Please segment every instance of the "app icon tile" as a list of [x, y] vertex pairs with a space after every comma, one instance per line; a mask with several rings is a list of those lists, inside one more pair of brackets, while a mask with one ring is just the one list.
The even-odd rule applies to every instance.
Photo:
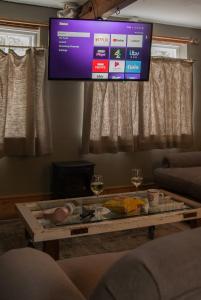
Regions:
[[118, 80], [123, 80], [124, 78], [124, 73], [112, 73], [110, 74], [109, 72], [109, 79]]
[[123, 34], [111, 34], [111, 46], [114, 47], [126, 47], [126, 44], [127, 36]]
[[101, 79], [99, 80], [103, 79], [101, 80], [108, 79], [108, 73], [92, 73], [92, 79]]
[[141, 71], [141, 61], [126, 61], [126, 65], [125, 72], [128, 73], [140, 73]]
[[107, 47], [94, 47], [94, 59], [108, 59], [109, 57], [109, 48]]
[[109, 68], [109, 61], [107, 60], [93, 60], [92, 65], [92, 72], [95, 73], [107, 73]]
[[141, 78], [140, 75], [141, 74], [130, 74], [126, 73], [125, 75], [125, 79], [132, 80], [139, 80]]
[[125, 60], [125, 56], [126, 48], [111, 48], [110, 51], [110, 58], [116, 60]]
[[142, 50], [138, 48], [127, 48], [127, 52], [126, 57], [127, 60], [141, 60], [142, 58]]
[[128, 35], [127, 46], [127, 47], [131, 47], [142, 48], [143, 40], [143, 35]]
[[115, 60], [111, 60], [109, 66], [109, 72], [112, 73], [123, 73], [125, 68], [125, 61]]
[[110, 34], [94, 34], [94, 46], [109, 46], [110, 44]]

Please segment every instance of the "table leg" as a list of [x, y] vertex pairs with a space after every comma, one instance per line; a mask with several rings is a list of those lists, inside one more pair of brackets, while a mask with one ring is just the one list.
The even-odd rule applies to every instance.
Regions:
[[189, 224], [190, 228], [193, 228], [191, 229], [196, 228], [201, 226], [201, 219], [197, 219], [188, 221], [186, 222]]
[[60, 259], [59, 258], [59, 240], [54, 240], [50, 241], [44, 241], [43, 244], [43, 251], [45, 252], [51, 256], [56, 260]]
[[155, 226], [149, 226], [148, 229], [148, 238], [152, 240], [154, 239], [155, 235]]
[[30, 235], [29, 233], [25, 228], [25, 238], [27, 243], [27, 247], [34, 248], [35, 248], [34, 244]]

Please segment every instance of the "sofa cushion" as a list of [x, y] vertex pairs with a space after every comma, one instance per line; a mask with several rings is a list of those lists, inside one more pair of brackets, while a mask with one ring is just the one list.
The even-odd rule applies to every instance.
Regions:
[[124, 252], [108, 253], [78, 257], [57, 261], [58, 264], [72, 281], [79, 289], [84, 296], [88, 299], [90, 295], [105, 272], [118, 260], [124, 255], [130, 251], [122, 251]]
[[175, 234], [151, 241], [132, 251], [127, 255], [121, 258], [105, 275], [93, 293], [91, 300], [142, 300], [146, 299], [153, 300], [171, 300], [175, 299], [196, 300], [201, 299], [201, 237], [201, 228], [188, 230], [184, 232]]
[[170, 190], [193, 198], [201, 202], [201, 167], [190, 167], [186, 168], [158, 168], [154, 170], [154, 180], [156, 184], [168, 190]]
[[177, 168], [181, 168], [192, 167], [201, 166], [201, 151], [196, 151], [194, 152], [186, 152], [174, 153], [170, 153], [165, 156], [163, 160], [163, 165], [164, 167]]
[[16, 299], [23, 300], [84, 300], [84, 298], [79, 291], [52, 258], [48, 255], [40, 251], [29, 248], [22, 249], [12, 250], [4, 254], [0, 258], [0, 300], [12, 300]]

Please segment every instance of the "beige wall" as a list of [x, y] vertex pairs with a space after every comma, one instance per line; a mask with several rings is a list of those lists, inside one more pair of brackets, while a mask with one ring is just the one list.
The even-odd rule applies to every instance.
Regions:
[[[53, 136], [54, 152], [52, 156], [37, 158], [0, 158], [0, 195], [11, 194], [41, 193], [49, 191], [50, 187], [51, 161], [61, 161], [84, 159], [95, 162], [96, 166], [96, 172], [103, 174], [106, 185], [125, 185], [129, 184], [130, 170], [132, 166], [139, 166], [143, 168], [145, 177], [147, 181], [152, 181], [152, 169], [160, 160], [164, 156], [164, 151], [160, 150], [156, 150], [147, 152], [94, 155], [80, 156], [83, 101], [83, 83], [79, 82], [55, 81], [49, 81], [50, 97], [49, 101], [51, 112]], [[0, 5], [0, 17], [6, 17], [16, 19], [20, 19], [33, 20], [43, 22], [48, 22], [49, 17], [56, 17], [56, 10], [52, 9], [2, 2], [1, 0]], [[195, 74], [194, 78], [195, 84], [195, 96], [196, 100], [195, 105], [196, 109], [195, 118], [198, 123], [199, 119], [199, 113], [201, 109], [199, 99], [201, 85], [199, 84], [201, 68], [200, 64], [201, 52], [199, 46], [190, 46], [188, 50], [190, 58], [198, 60], [195, 65]], [[171, 36], [190, 37], [201, 39], [201, 31], [197, 30], [160, 25], [154, 25], [154, 34], [162, 34]], [[41, 35], [41, 43], [47, 46], [47, 32], [43, 31]], [[200, 141], [201, 131], [196, 130], [196, 136], [198, 141]]]

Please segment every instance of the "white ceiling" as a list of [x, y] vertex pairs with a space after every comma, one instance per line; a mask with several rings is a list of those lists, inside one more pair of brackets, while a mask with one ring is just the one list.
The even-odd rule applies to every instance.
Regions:
[[[11, 2], [20, 3], [34, 5], [42, 6], [47, 7], [58, 8], [62, 8], [64, 7], [64, 3], [65, 3], [68, 1], [62, 0], [4, 0], [2, 1]], [[80, 5], [81, 5], [88, 1], [86, 0], [71, 0], [69, 1], [67, 2], [72, 2], [77, 3]]]
[[197, 28], [201, 28], [201, 0], [138, 0], [121, 11], [120, 16], [125, 17], [131, 18], [136, 16], [139, 19], [150, 21], [155, 23], [159, 23], [191, 27]]
[[[138, 0], [126, 8], [122, 9], [120, 15], [117, 17], [136, 18], [142, 20], [150, 21], [155, 23], [159, 23], [191, 27], [197, 28], [201, 28], [201, 0]], [[35, 5], [45, 6], [57, 8], [63, 8], [65, 0], [2, 0], [5, 1]], [[71, 2], [75, 2], [81, 5], [88, 1], [86, 0], [67, 0]]]

